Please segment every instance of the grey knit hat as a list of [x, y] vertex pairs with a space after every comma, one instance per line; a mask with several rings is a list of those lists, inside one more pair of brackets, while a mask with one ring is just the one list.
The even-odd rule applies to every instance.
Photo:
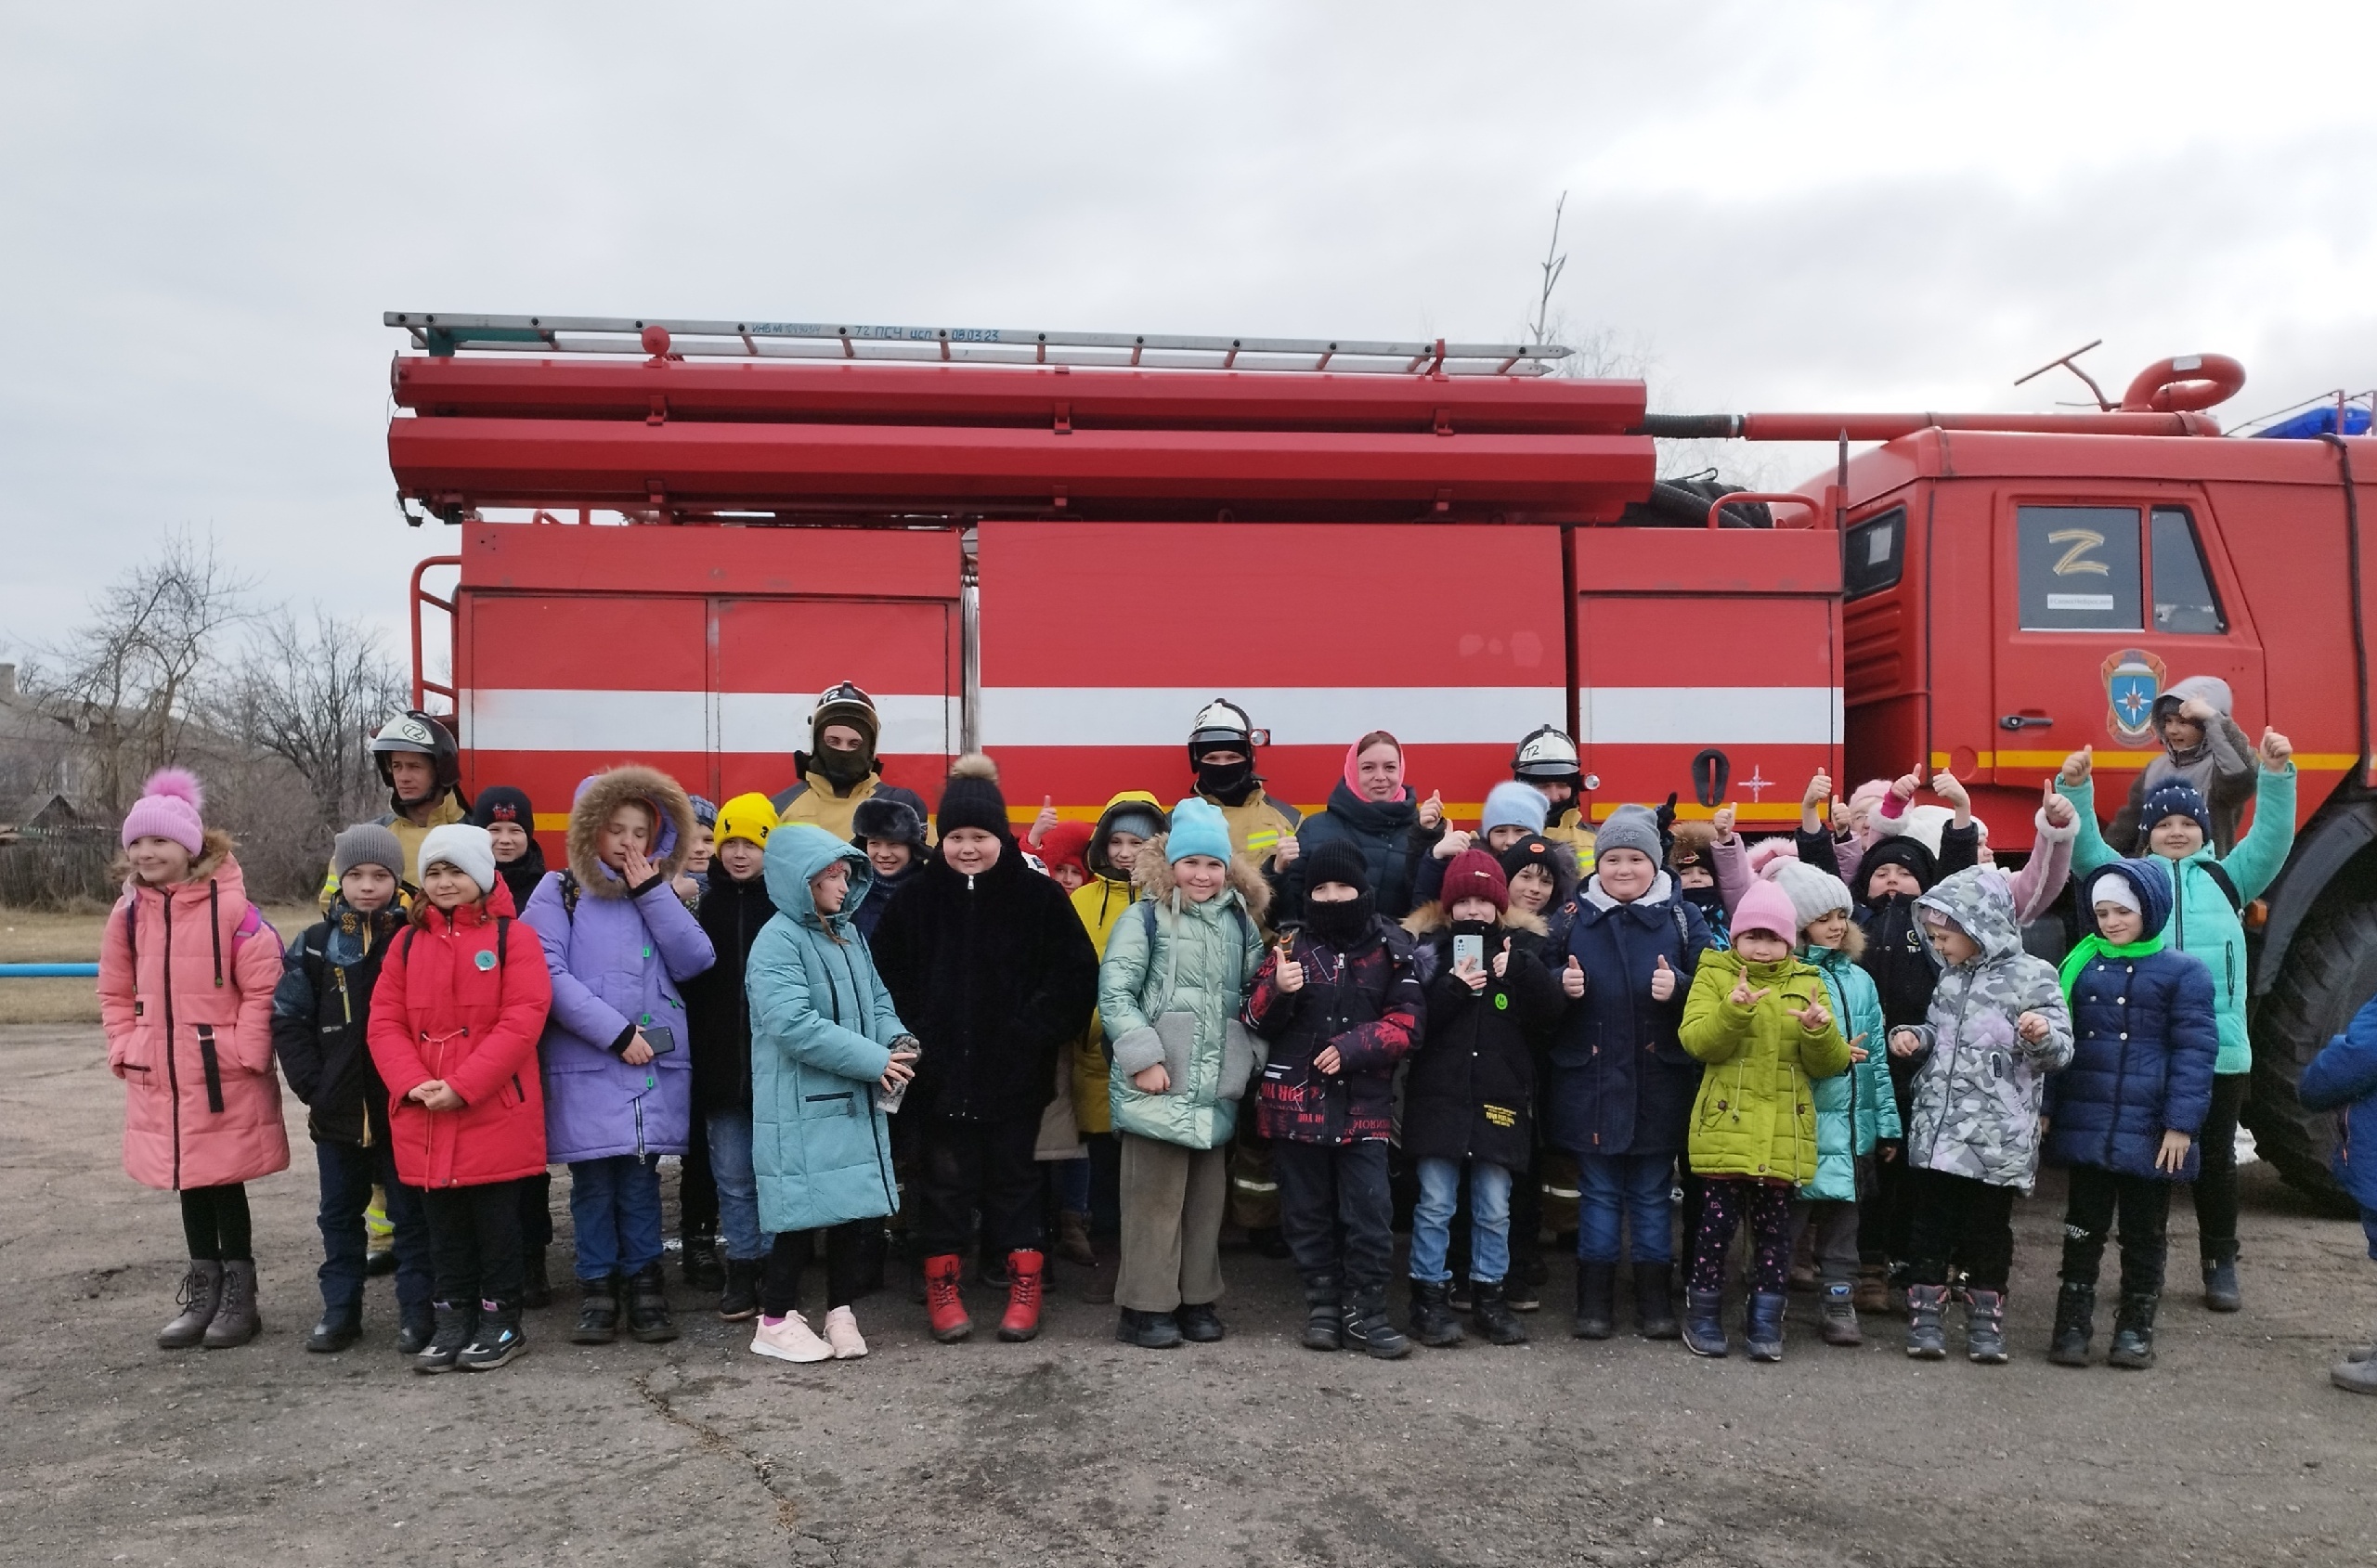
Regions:
[[376, 823], [358, 823], [342, 830], [334, 839], [332, 864], [334, 874], [342, 878], [357, 865], [370, 864], [383, 867], [401, 882], [405, 873], [406, 857], [400, 841], [388, 827]]
[[1636, 849], [1657, 865], [1663, 859], [1661, 837], [1656, 818], [1650, 809], [1640, 805], [1626, 804], [1617, 806], [1595, 832], [1595, 852], [1597, 857], [1617, 849]]
[[1810, 924], [1835, 911], [1850, 912], [1854, 906], [1847, 886], [1840, 878], [1795, 859], [1778, 858], [1766, 874], [1790, 900], [1799, 929], [1804, 930]]

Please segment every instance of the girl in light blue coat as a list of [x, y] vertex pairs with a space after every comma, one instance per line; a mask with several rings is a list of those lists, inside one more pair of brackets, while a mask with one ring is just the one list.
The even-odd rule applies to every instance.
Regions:
[[1883, 1048], [1884, 1017], [1876, 983], [1857, 962], [1864, 941], [1851, 916], [1853, 900], [1842, 879], [1797, 860], [1778, 859], [1766, 874], [1790, 898], [1799, 926], [1799, 955], [1821, 971], [1852, 1057], [1849, 1071], [1812, 1082], [1818, 1161], [1815, 1178], [1801, 1186], [1794, 1207], [1794, 1231], [1810, 1230], [1824, 1294], [1823, 1338], [1827, 1344], [1853, 1346], [1863, 1342], [1853, 1298], [1861, 1262], [1861, 1205], [1873, 1195], [1876, 1150], [1903, 1135]]
[[[861, 1222], [892, 1214], [899, 1206], [887, 1116], [877, 1095], [896, 1096], [912, 1076], [916, 1050], [878, 976], [853, 920], [875, 879], [864, 851], [809, 823], [788, 823], [771, 833], [766, 848], [765, 884], [777, 912], [757, 938], [746, 967], [753, 1059], [753, 1159], [761, 1230], [775, 1233], [764, 1273], [753, 1353], [796, 1362], [855, 1358], [867, 1353], [850, 1304], [862, 1281]], [[827, 1315], [822, 1339], [797, 1309], [799, 1284], [822, 1230], [825, 1255]]]

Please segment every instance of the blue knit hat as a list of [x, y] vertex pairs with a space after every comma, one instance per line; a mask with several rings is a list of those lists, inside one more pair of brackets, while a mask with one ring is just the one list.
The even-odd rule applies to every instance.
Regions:
[[1529, 784], [1512, 781], [1504, 781], [1492, 785], [1484, 804], [1480, 827], [1481, 835], [1500, 826], [1516, 826], [1530, 834], [1541, 833], [1547, 822], [1550, 802], [1548, 797]]
[[1201, 797], [1192, 796], [1178, 802], [1172, 811], [1169, 834], [1165, 845], [1166, 862], [1175, 863], [1190, 855], [1209, 856], [1227, 864], [1232, 858], [1232, 843], [1227, 821], [1219, 809]]
[[698, 794], [688, 794], [688, 801], [693, 810], [695, 821], [700, 826], [714, 828], [718, 813], [718, 806]]
[[2175, 815], [2189, 817], [2197, 823], [2207, 839], [2212, 836], [2213, 827], [2211, 814], [2204, 795], [2183, 777], [2173, 776], [2165, 779], [2150, 791], [2142, 803], [2138, 820], [2141, 838], [2164, 818]]

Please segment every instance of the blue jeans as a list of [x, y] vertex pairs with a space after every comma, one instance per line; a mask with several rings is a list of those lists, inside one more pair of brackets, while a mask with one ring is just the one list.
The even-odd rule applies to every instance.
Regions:
[[[1410, 1278], [1421, 1283], [1443, 1283], [1450, 1279], [1448, 1255], [1451, 1223], [1458, 1206], [1461, 1163], [1448, 1159], [1424, 1159], [1418, 1161], [1419, 1197], [1413, 1212], [1408, 1266]], [[1510, 1199], [1513, 1177], [1508, 1168], [1474, 1160], [1469, 1165], [1472, 1212], [1469, 1278], [1474, 1283], [1495, 1284], [1506, 1278], [1510, 1260]]]
[[1087, 1215], [1090, 1212], [1092, 1177], [1090, 1159], [1085, 1156], [1054, 1162], [1054, 1175], [1059, 1209], [1066, 1212]]
[[576, 1276], [582, 1281], [598, 1282], [617, 1275], [632, 1276], [659, 1263], [663, 1248], [661, 1196], [656, 1157], [627, 1155], [569, 1163], [572, 1179], [570, 1208], [576, 1233]]
[[323, 1238], [324, 1261], [318, 1273], [326, 1309], [360, 1312], [365, 1289], [367, 1244], [364, 1216], [374, 1185], [383, 1186], [397, 1264], [395, 1285], [400, 1315], [409, 1321], [428, 1315], [433, 1291], [430, 1243], [421, 1191], [398, 1182], [392, 1153], [386, 1143], [367, 1147], [317, 1141], [315, 1146], [319, 1181], [318, 1225]]
[[1628, 1257], [1635, 1263], [1671, 1263], [1673, 1260], [1670, 1196], [1673, 1155], [1578, 1155], [1580, 1193], [1577, 1251], [1580, 1262], [1616, 1263], [1620, 1258], [1621, 1225], [1631, 1233]]
[[753, 1160], [753, 1122], [750, 1109], [711, 1111], [705, 1120], [711, 1172], [717, 1192], [721, 1231], [728, 1260], [758, 1263], [769, 1253], [769, 1239], [760, 1232]]

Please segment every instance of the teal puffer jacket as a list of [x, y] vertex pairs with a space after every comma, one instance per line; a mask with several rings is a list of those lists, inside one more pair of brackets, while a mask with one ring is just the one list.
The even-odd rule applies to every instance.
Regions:
[[[2175, 912], [2164, 934], [2170, 946], [2199, 958], [2212, 973], [2219, 1041], [2215, 1074], [2242, 1074], [2252, 1069], [2252, 1051], [2246, 1029], [2247, 951], [2240, 914], [2207, 868], [2216, 862], [2233, 884], [2240, 903], [2260, 898], [2286, 863], [2295, 836], [2296, 773], [2291, 761], [2283, 771], [2257, 772], [2252, 827], [2225, 858], [2216, 856], [2209, 843], [2194, 855], [2175, 862], [2137, 846], [2137, 857], [2156, 862], [2171, 877], [2177, 895]], [[2093, 807], [2093, 781], [2073, 785], [2058, 783], [2058, 788], [2078, 810], [2080, 832], [2072, 849], [2073, 883], [2084, 901], [2096, 875], [2130, 851], [2109, 847], [2099, 829]]]
[[[1228, 1027], [1239, 1017], [1265, 952], [1259, 923], [1268, 905], [1268, 888], [1246, 857], [1234, 856], [1224, 891], [1201, 905], [1180, 899], [1158, 836], [1141, 850], [1133, 878], [1144, 895], [1113, 927], [1099, 973], [1099, 1010], [1114, 1057], [1109, 1090], [1114, 1130], [1196, 1149], [1218, 1148], [1231, 1140], [1240, 1101], [1262, 1064], [1263, 1043], [1248, 1030]], [[1168, 1093], [1147, 1095], [1132, 1084], [1133, 1075], [1161, 1061], [1173, 1077]], [[1159, 1021], [1166, 1013], [1185, 1015], [1193, 1027], [1163, 1026], [1188, 1036], [1167, 1050]]]
[[1843, 951], [1807, 945], [1799, 956], [1821, 971], [1844, 1038], [1869, 1055], [1840, 1075], [1812, 1081], [1817, 1121], [1818, 1164], [1815, 1178], [1799, 1188], [1800, 1197], [1811, 1199], [1850, 1201], [1856, 1200], [1855, 1160], [1872, 1154], [1879, 1140], [1903, 1136], [1888, 1066], [1884, 1017], [1877, 989], [1870, 976]]
[[[890, 1062], [890, 1044], [907, 1033], [851, 921], [874, 879], [864, 851], [817, 827], [800, 823], [775, 829], [766, 848], [764, 881], [777, 912], [757, 937], [746, 968], [753, 1062], [753, 1163], [757, 1179], [760, 1228], [767, 1232], [801, 1231], [893, 1213], [898, 1206], [887, 1117], [875, 1105], [875, 1087]], [[851, 866], [849, 890], [840, 912], [826, 917], [816, 911], [809, 881], [839, 860]]]

